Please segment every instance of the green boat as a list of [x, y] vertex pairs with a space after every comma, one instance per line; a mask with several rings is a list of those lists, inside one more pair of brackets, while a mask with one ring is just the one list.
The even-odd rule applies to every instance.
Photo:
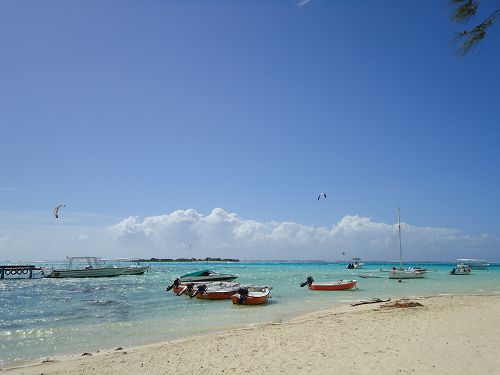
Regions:
[[228, 274], [219, 274], [210, 270], [202, 270], [200, 271], [192, 272], [179, 277], [181, 282], [188, 282], [221, 281], [231, 281], [237, 278], [240, 275]]

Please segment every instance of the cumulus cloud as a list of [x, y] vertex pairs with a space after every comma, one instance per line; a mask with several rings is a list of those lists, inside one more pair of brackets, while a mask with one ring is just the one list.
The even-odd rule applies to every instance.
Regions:
[[[107, 257], [158, 257], [167, 258], [190, 257], [227, 257], [245, 260], [253, 259], [322, 260], [345, 260], [358, 256], [366, 260], [388, 260], [395, 261], [399, 259], [397, 228], [394, 223], [376, 222], [369, 218], [356, 215], [346, 216], [333, 225], [317, 227], [289, 221], [270, 221], [262, 222], [240, 216], [217, 207], [205, 215], [193, 209], [179, 210], [169, 213], [141, 218], [137, 216], [131, 216], [120, 220], [98, 215], [80, 214], [54, 221], [47, 213], [12, 213], [0, 212], [0, 260], [17, 260], [64, 259], [66, 255], [78, 256], [87, 255]], [[453, 228], [421, 227], [402, 222], [404, 261], [425, 260], [443, 261], [461, 258], [484, 258], [491, 261], [500, 260], [498, 252], [500, 240], [487, 234], [472, 235]]]
[[[229, 213], [221, 208], [215, 208], [210, 214], [204, 215], [192, 209], [175, 211], [169, 214], [148, 217], [141, 220], [137, 217], [129, 217], [109, 228], [115, 241], [122, 246], [136, 250], [147, 249], [157, 256], [159, 252], [168, 257], [203, 257], [207, 256], [236, 257], [243, 259], [322, 259], [329, 260], [342, 259], [348, 256], [360, 256], [366, 259], [381, 260], [397, 260], [399, 255], [396, 225], [373, 221], [369, 218], [355, 215], [345, 217], [330, 227], [314, 227], [292, 222], [260, 222], [249, 219], [245, 219], [234, 213]], [[500, 243], [497, 239], [487, 235], [472, 236], [452, 228], [418, 227], [403, 223], [404, 257], [408, 260], [450, 260], [460, 257], [471, 256], [491, 258], [491, 250]]]

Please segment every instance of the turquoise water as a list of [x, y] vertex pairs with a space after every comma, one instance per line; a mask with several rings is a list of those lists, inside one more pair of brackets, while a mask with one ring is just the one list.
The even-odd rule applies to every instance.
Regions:
[[[75, 279], [0, 280], [0, 368], [50, 356], [143, 344], [180, 338], [266, 322], [287, 319], [302, 313], [363, 299], [423, 295], [500, 293], [500, 266], [491, 266], [487, 271], [474, 270], [470, 276], [449, 276], [448, 272], [455, 264], [417, 264], [437, 271], [428, 273], [425, 279], [405, 281], [401, 283], [387, 279], [364, 279], [355, 277], [359, 274], [390, 266], [380, 263], [368, 263], [363, 270], [348, 270], [345, 263], [297, 263], [275, 262], [201, 263], [153, 263], [150, 273], [140, 276], [122, 276], [117, 278]], [[165, 292], [165, 288], [179, 275], [206, 268], [210, 268], [220, 273], [237, 273], [239, 282], [273, 286], [272, 298], [269, 304], [260, 306], [233, 306], [230, 301], [207, 301], [174, 296], [171, 292]], [[358, 289], [338, 292], [315, 292], [298, 286], [310, 274], [317, 282], [342, 279], [358, 279]], [[65, 266], [60, 264], [51, 263], [44, 266]]]

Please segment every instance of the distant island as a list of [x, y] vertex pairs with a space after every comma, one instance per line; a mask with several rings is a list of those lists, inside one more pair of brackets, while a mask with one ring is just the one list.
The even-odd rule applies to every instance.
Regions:
[[238, 259], [224, 258], [216, 258], [209, 257], [205, 258], [179, 258], [175, 259], [165, 258], [158, 258], [142, 259], [132, 260], [135, 262], [139, 261], [140, 262], [203, 262], [201, 261], [210, 262], [208, 261], [215, 262], [240, 262], [240, 260]]

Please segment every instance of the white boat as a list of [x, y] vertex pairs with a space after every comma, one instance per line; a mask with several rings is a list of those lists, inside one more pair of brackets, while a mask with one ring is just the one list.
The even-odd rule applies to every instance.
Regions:
[[372, 273], [366, 273], [362, 274], [359, 274], [358, 277], [363, 278], [385, 278], [385, 275], [383, 276]]
[[488, 262], [484, 260], [474, 259], [458, 259], [457, 262], [459, 264], [463, 264], [470, 267], [471, 269], [478, 270], [484, 270], [488, 268], [489, 264]]
[[152, 267], [149, 265], [145, 266], [141, 265], [139, 260], [137, 259], [117, 258], [119, 259], [115, 259], [118, 261], [118, 267], [122, 267], [121, 262], [136, 262], [136, 264], [131, 266], [126, 266], [123, 274], [126, 275], [142, 275]]
[[103, 260], [97, 257], [84, 256], [86, 257], [68, 257], [69, 264], [67, 269], [53, 269], [47, 272], [45, 277], [50, 278], [79, 278], [102, 277], [114, 277], [124, 275], [142, 274], [147, 270], [143, 267], [120, 267], [106, 266]]
[[402, 254], [401, 229], [400, 218], [400, 209], [398, 206], [398, 230], [399, 238], [400, 260], [400, 266], [398, 270], [395, 266], [394, 268], [388, 271], [389, 279], [411, 279], [424, 278], [426, 271], [419, 269], [403, 269]]
[[364, 267], [364, 264], [365, 263], [361, 262], [361, 258], [353, 258], [351, 264], [350, 262], [347, 266], [348, 269], [359, 269]]
[[471, 271], [471, 268], [467, 265], [463, 264], [459, 264], [448, 273], [451, 275], [470, 275]]

